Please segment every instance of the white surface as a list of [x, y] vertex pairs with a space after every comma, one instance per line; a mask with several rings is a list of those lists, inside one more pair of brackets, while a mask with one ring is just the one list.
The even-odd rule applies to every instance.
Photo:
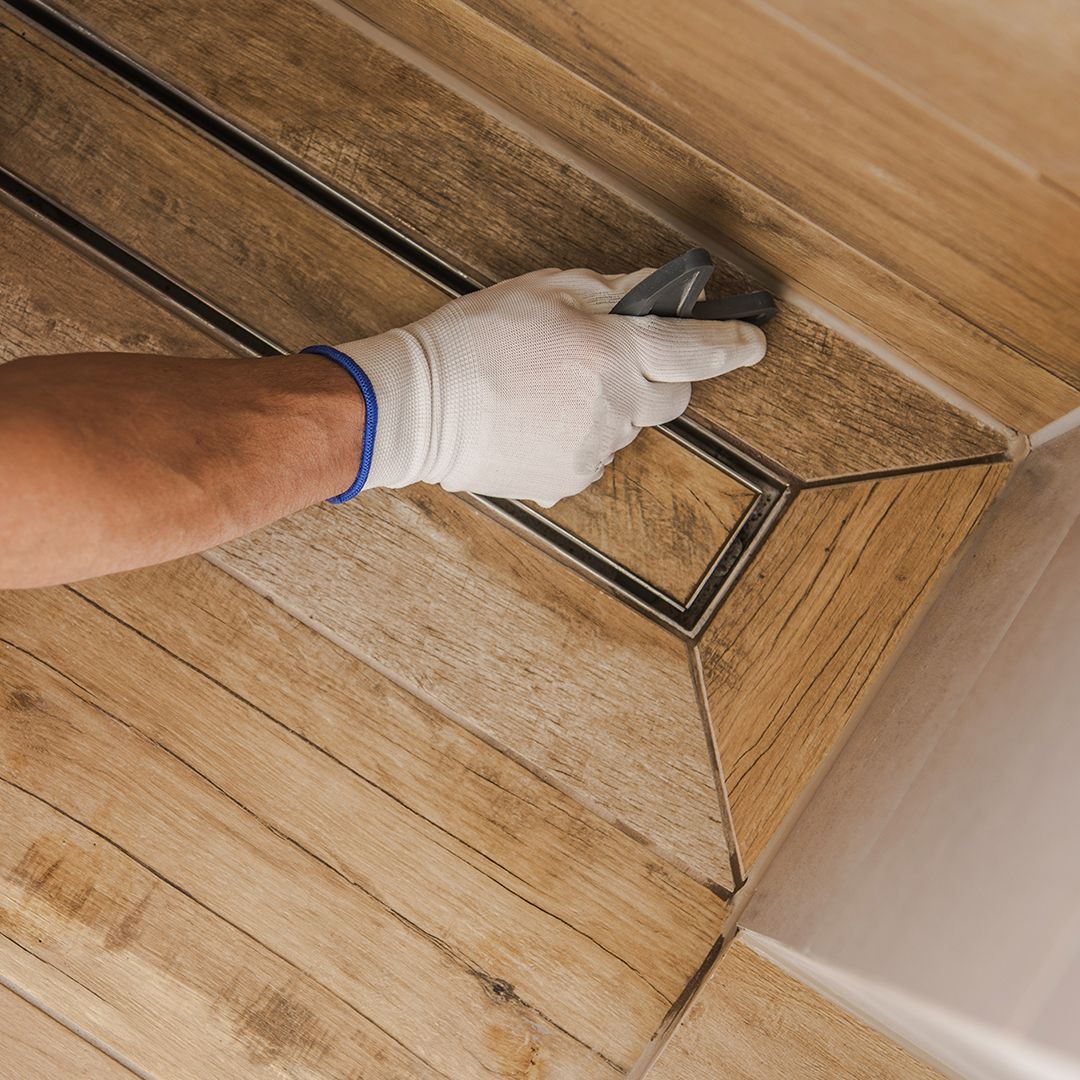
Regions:
[[980, 1025], [925, 999], [920, 999], [816, 961], [765, 936], [743, 930], [740, 940], [766, 959], [869, 1023], [886, 1016], [890, 1020], [888, 1033], [894, 1040], [939, 1069], [960, 1076], [978, 1076], [988, 1080], [1025, 1080], [1031, 1076], [1044, 1080], [1080, 1080], [1080, 1070], [1070, 1058], [1041, 1049], [1026, 1040]]
[[[1054, 1054], [1080, 1063], [1080, 526], [1080, 430], [1031, 454], [963, 556], [960, 566], [912, 640], [767, 873], [743, 921], [857, 994], [878, 986], [872, 1003], [849, 1001], [891, 1031], [899, 1030], [971, 1078], [1051, 1076], [1026, 1058], [987, 1052], [989, 1032], [1027, 1054]], [[1018, 1071], [994, 1071], [988, 1062], [1011, 1060]]]
[[1030, 440], [1032, 447], [1038, 447], [1044, 445], [1062, 436], [1080, 426], [1080, 406], [1065, 414], [1032, 434]]

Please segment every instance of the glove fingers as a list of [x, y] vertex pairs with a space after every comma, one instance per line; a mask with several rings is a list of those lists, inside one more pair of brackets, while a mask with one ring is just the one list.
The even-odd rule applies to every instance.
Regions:
[[630, 444], [637, 437], [641, 430], [642, 425], [638, 424], [636, 420], [633, 420], [616, 436], [610, 446], [608, 455], [602, 463], [604, 465], [609, 464], [615, 453], [621, 450]]
[[694, 382], [757, 363], [765, 355], [766, 339], [762, 330], [751, 323], [740, 321], [714, 321], [647, 316], [624, 321], [640, 324], [643, 337], [640, 353], [643, 373], [649, 380], [665, 383]]
[[540, 498], [527, 500], [544, 509], [550, 509], [564, 498], [569, 498], [579, 494], [594, 483], [601, 479], [606, 465], [610, 463], [611, 456], [606, 461], [598, 465], [588, 477], [582, 478], [576, 483], [572, 490], [566, 491], [553, 498]]
[[672, 383], [648, 382], [635, 401], [632, 421], [638, 427], [654, 426], [672, 421], [684, 412], [690, 402], [691, 386], [690, 382]]

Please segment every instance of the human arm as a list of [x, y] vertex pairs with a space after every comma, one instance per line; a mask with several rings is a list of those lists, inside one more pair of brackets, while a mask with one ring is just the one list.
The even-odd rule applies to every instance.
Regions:
[[378, 409], [368, 409], [349, 372], [322, 356], [209, 360], [105, 354], [20, 359], [0, 369], [0, 588], [70, 581], [157, 562], [213, 546], [350, 488], [356, 478], [365, 431], [375, 432], [367, 486], [403, 487], [416, 482], [440, 483], [447, 488], [551, 503], [586, 487], [643, 426], [666, 422], [686, 409], [691, 383], [757, 361], [765, 351], [763, 334], [749, 324], [616, 316], [605, 313], [644, 273], [607, 278], [589, 271], [538, 271], [454, 301], [406, 328], [339, 346], [369, 377]]

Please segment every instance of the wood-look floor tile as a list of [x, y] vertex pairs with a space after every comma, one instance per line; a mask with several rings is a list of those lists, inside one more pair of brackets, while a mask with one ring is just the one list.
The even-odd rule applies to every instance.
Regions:
[[719, 801], [683, 642], [462, 501], [435, 488], [419, 486], [399, 493], [375, 491], [343, 508], [315, 507], [216, 550], [214, 561], [396, 679], [605, 818], [648, 842], [661, 856], [726, 889], [733, 884]]
[[203, 356], [223, 351], [222, 346], [208, 335], [140, 293], [0, 201], [0, 358], [0, 362], [23, 355], [94, 351], [124, 351]]
[[[73, 17], [363, 203], [376, 209], [404, 231], [486, 282], [544, 266], [588, 265], [607, 271], [657, 265], [692, 243], [399, 60], [312, 2], [253, 0], [213, 8], [96, 0], [69, 6]], [[805, 479], [850, 475], [995, 454], [1005, 447], [1000, 436], [902, 377], [862, 349], [784, 304], [769, 330], [770, 352], [764, 363], [697, 387], [690, 414]], [[301, 271], [324, 279], [333, 273], [355, 290], [353, 301], [337, 305], [336, 316], [320, 298], [322, 335], [329, 336], [364, 302], [365, 278], [343, 261], [319, 263], [312, 242], [290, 229], [290, 216], [274, 214], [268, 226], [234, 229], [227, 215], [209, 232], [231, 274], [253, 278], [262, 295], [273, 281], [279, 308], [304, 303], [307, 290]], [[82, 72], [61, 76], [53, 65], [41, 70], [23, 60], [3, 99], [12, 101], [8, 138], [33, 139], [36, 127], [21, 132], [16, 121], [29, 109], [39, 115], [50, 153], [70, 160], [49, 165], [90, 179], [95, 156], [79, 152], [88, 79]], [[716, 277], [719, 290], [745, 289], [752, 283], [722, 260]], [[79, 96], [78, 109], [50, 109], [50, 101], [72, 97], [57, 84], [73, 82]], [[184, 213], [167, 199], [161, 204], [165, 222]], [[96, 190], [115, 188], [115, 170], [109, 169]], [[261, 318], [259, 306], [240, 313], [254, 326]]]
[[712, 724], [744, 868], [749, 869], [832, 748], [950, 558], [1008, 476], [1009, 465], [966, 467], [800, 491], [747, 573], [747, 579], [728, 598], [700, 640], [700, 649]]
[[[793, 0], [782, 4], [810, 29], [766, 6], [727, 2], [682, 9], [666, 24], [660, 41], [646, 4], [584, 0], [569, 21], [558, 3], [534, 3], [525, 10], [501, 0], [428, 0], [403, 6], [383, 0], [346, 0], [350, 6], [565, 139], [577, 150], [598, 157], [706, 231], [725, 233], [778, 274], [879, 333], [891, 346], [1021, 430], [1032, 430], [1077, 405], [1080, 368], [1075, 351], [1080, 208], [1065, 194], [1027, 169], [942, 115], [937, 95], [960, 97], [969, 114], [997, 116], [1006, 123], [1046, 131], [1068, 106], [1069, 49], [1048, 39], [1067, 19], [1058, 11], [1016, 46], [1007, 14], [956, 13], [915, 0], [867, 21], [847, 16], [852, 3], [814, 4]], [[1002, 70], [1001, 57], [1027, 51], [1026, 94], [987, 94], [981, 72]], [[917, 95], [905, 92], [821, 39], [817, 27], [891, 75], [919, 85]], [[1075, 142], [1068, 122], [1049, 140], [1050, 145]], [[1050, 176], [1076, 175], [1077, 162], [1058, 161]], [[716, 48], [732, 42], [730, 63], [715, 63]], [[1014, 20], [1039, 20], [1015, 6]], [[1015, 69], [1006, 75], [1015, 86], [1026, 79]], [[937, 60], [936, 82], [924, 71]], [[759, 72], [774, 73], [764, 87]]]
[[[103, 860], [110, 843], [286, 962], [300, 983], [311, 977], [437, 1071], [450, 1076], [512, 1075], [531, 1059], [558, 1075], [609, 1076], [631, 1063], [704, 956], [719, 929], [726, 908], [714, 895], [501, 754], [418, 702], [201, 559], [84, 586], [5, 595], [0, 611], [4, 723], [0, 725], [0, 772], [19, 801], [38, 799], [99, 834]], [[157, 957], [140, 937], [140, 905], [169, 890], [118, 885], [126, 910], [95, 892], [95, 856], [65, 858], [67, 841], [42, 832], [18, 812], [23, 844], [7, 844], [5, 926], [26, 943], [40, 924], [53, 936], [46, 960], [64, 969], [67, 940], [84, 932], [97, 947], [102, 979], [124, 978], [129, 943], [164, 984], [172, 975], [170, 950]], [[178, 976], [200, 1017], [214, 1013], [216, 993], [187, 972]], [[311, 1009], [302, 1055], [327, 1052], [319, 1014]], [[213, 961], [243, 973], [242, 953]], [[100, 949], [119, 959], [102, 965]]]
[[540, 514], [593, 546], [682, 605], [687, 601], [712, 561], [756, 500], [758, 492], [654, 429], [645, 429], [625, 452], [619, 453], [601, 480], [576, 497], [563, 500], [550, 509], [539, 509]]
[[[323, 970], [309, 973], [254, 933], [208, 906], [200, 891], [169, 879], [169, 869], [145, 843], [134, 854], [100, 832], [101, 823], [88, 814], [85, 825], [59, 803], [56, 807], [0, 777], [0, 800], [7, 842], [0, 849], [0, 961], [6, 976], [149, 1074], [194, 1080], [214, 1075], [260, 1080], [273, 1068], [312, 1077], [346, 1076], [358, 1069], [373, 1080], [446, 1080], [447, 1074], [410, 1050], [328, 983]], [[188, 840], [222, 879], [244, 880], [222, 858], [211, 835]], [[145, 823], [166, 840], [176, 832], [158, 818]], [[181, 820], [191, 819], [191, 811], [180, 805]]]
[[[14, 1080], [43, 1080], [62, 1077], [66, 1080], [133, 1080], [135, 1074], [93, 1045], [72, 1032], [40, 1009], [29, 1003], [4, 986], [0, 986], [0, 1068]], [[4, 956], [8, 942], [0, 940], [0, 957]]]
[[649, 1080], [710, 1080], [721, 1075], [727, 1080], [868, 1080], [942, 1080], [940, 1074], [752, 951], [738, 936], [720, 957], [714, 969], [647, 1074]]
[[857, 0], [830, 0], [825, 4], [804, 0], [778, 0], [775, 7], [835, 46], [1034, 169], [1050, 181], [1080, 197], [1080, 137], [1073, 107], [1077, 60], [1080, 55], [1080, 29], [1072, 11], [1053, 0], [1000, 0], [992, 5], [968, 2], [936, 3], [931, 0], [902, 0], [875, 11], [873, 20], [860, 18]]
[[57, 43], [5, 11], [0, 14], [0, 130], [4, 167], [220, 308], [290, 351], [318, 342], [335, 343], [365, 337], [414, 320], [442, 304], [448, 295], [372, 244], [216, 146], [94, 66], [71, 56]]
[[[734, 884], [718, 795], [683, 645], [674, 637], [455, 496], [421, 485], [403, 492], [373, 491], [346, 507], [319, 506], [234, 543], [214, 558], [450, 713], [596, 811], [703, 879], [729, 889]], [[28, 351], [40, 351], [28, 333], [49, 328], [48, 312], [73, 290], [81, 295], [79, 314], [100, 328], [91, 339], [98, 348], [123, 347], [104, 332], [124, 325], [116, 313], [97, 319], [95, 301], [127, 310], [113, 278], [86, 273], [87, 262], [68, 252], [58, 273], [48, 244], [25, 243], [19, 250], [40, 290], [26, 306], [28, 330], [9, 335]], [[202, 352], [194, 335], [188, 346]]]

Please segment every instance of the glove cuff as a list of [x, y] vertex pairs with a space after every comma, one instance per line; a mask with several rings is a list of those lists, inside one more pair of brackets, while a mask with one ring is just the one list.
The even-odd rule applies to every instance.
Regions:
[[356, 476], [350, 487], [336, 496], [329, 498], [328, 502], [338, 504], [350, 501], [364, 488], [369, 474], [378, 424], [378, 405], [374, 389], [367, 375], [353, 359], [344, 353], [328, 345], [315, 345], [302, 349], [302, 353], [320, 355], [339, 365], [352, 377], [364, 399], [365, 407], [361, 457]]
[[430, 366], [418, 341], [406, 329], [396, 329], [374, 337], [340, 345], [338, 349], [356, 363], [370, 380], [378, 405], [378, 424], [365, 488], [382, 487], [400, 488], [424, 479], [432, 440], [432, 391]]

